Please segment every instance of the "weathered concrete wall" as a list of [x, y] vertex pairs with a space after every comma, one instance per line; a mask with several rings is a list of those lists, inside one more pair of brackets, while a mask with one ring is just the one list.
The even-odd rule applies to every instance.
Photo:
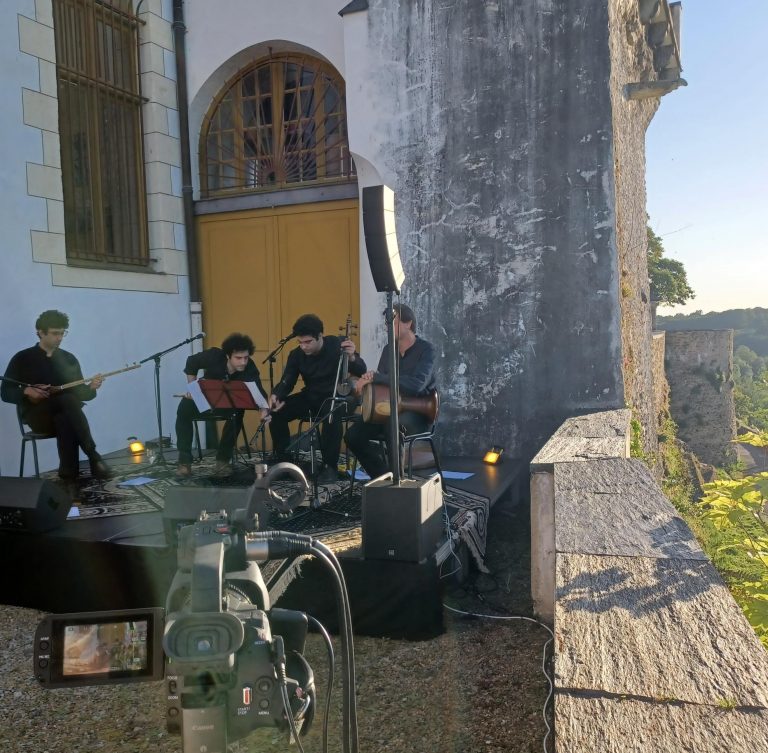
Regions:
[[732, 441], [736, 434], [732, 375], [733, 359], [733, 330], [711, 330], [707, 331], [682, 331], [666, 333], [665, 364], [670, 390], [670, 412], [679, 429], [678, 435], [702, 461], [715, 465], [723, 465], [735, 459]]
[[647, 263], [645, 169], [645, 132], [659, 105], [658, 99], [626, 100], [622, 95], [622, 87], [628, 83], [655, 79], [652, 53], [646, 41], [646, 27], [640, 23], [637, 0], [609, 0], [609, 21], [611, 66], [610, 89], [613, 108], [613, 142], [614, 180], [616, 195], [616, 237], [620, 283], [622, 362], [626, 400], [643, 426], [644, 451], [649, 455], [658, 450], [652, 371], [650, 295]]
[[654, 332], [652, 340], [651, 361], [651, 369], [653, 388], [653, 407], [655, 418], [655, 428], [660, 426], [662, 421], [669, 411], [669, 385], [666, 377], [665, 366], [665, 332]]
[[371, 0], [367, 14], [367, 61], [347, 67], [348, 94], [365, 91], [368, 101], [376, 102], [377, 130], [353, 146], [396, 191], [398, 237], [407, 277], [403, 295], [421, 317], [423, 333], [441, 349], [439, 380], [443, 395], [440, 439], [444, 452], [474, 451], [492, 441], [502, 443], [510, 453], [530, 456], [568, 415], [623, 406], [618, 260], [616, 253], [612, 102], [610, 86], [609, 14], [607, 0], [552, 0], [485, 2], [417, 0], [407, 3]]

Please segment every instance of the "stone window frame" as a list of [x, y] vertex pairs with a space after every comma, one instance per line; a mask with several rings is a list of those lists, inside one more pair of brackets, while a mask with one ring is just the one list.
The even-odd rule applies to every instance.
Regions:
[[[205, 115], [200, 133], [200, 195], [202, 199], [219, 198], [246, 193], [287, 190], [316, 185], [348, 183], [356, 180], [355, 168], [349, 151], [344, 80], [330, 63], [310, 55], [287, 52], [262, 57], [241, 69], [222, 86]], [[259, 72], [266, 70], [269, 86], [260, 88]], [[334, 171], [327, 170], [330, 163], [339, 165]], [[294, 86], [288, 83], [291, 75], [295, 76]], [[294, 74], [289, 74], [289, 65], [296, 69]], [[331, 112], [325, 111], [330, 101]]]

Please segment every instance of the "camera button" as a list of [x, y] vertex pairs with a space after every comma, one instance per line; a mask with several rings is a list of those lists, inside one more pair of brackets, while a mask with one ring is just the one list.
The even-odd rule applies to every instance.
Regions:
[[270, 701], [267, 699], [261, 699], [259, 702], [259, 708], [263, 710], [265, 710], [269, 709], [270, 705]]
[[44, 651], [48, 650], [49, 646], [49, 642], [44, 640], [39, 642], [39, 650]]
[[48, 660], [46, 659], [40, 659], [38, 662], [38, 666], [41, 668], [46, 668], [48, 665]]

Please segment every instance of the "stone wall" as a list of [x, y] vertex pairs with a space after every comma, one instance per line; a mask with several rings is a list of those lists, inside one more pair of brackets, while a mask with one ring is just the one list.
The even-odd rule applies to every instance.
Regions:
[[573, 753], [643, 753], [690, 750], [711, 753], [755, 748], [755, 740], [764, 739], [768, 715], [768, 656], [728, 589], [682, 519], [661, 492], [651, 471], [640, 461], [626, 458], [630, 411], [611, 411], [566, 421], [531, 463], [532, 529], [532, 587], [536, 610], [546, 619], [554, 618], [554, 701], [555, 751]]
[[645, 39], [646, 29], [640, 22], [637, 0], [609, 0], [611, 70], [610, 86], [613, 118], [613, 153], [616, 201], [616, 235], [621, 313], [622, 363], [626, 401], [644, 428], [642, 436], [646, 455], [654, 454], [658, 448], [652, 372], [650, 298], [647, 256], [645, 173], [645, 132], [659, 105], [659, 99], [626, 100], [621, 93], [625, 84], [657, 78], [653, 68], [653, 55]]
[[670, 412], [679, 429], [678, 435], [703, 462], [721, 466], [734, 460], [732, 440], [736, 435], [732, 373], [733, 361], [733, 330], [666, 332], [665, 365], [670, 391]]
[[665, 371], [665, 332], [653, 332], [651, 355], [651, 369], [653, 388], [653, 407], [656, 420], [656, 425], [658, 428], [669, 412], [669, 386]]
[[[613, 107], [607, 0], [533, 0], [525, 3], [416, 0], [406, 3], [370, 0], [366, 20], [368, 61], [347, 69], [347, 92], [365, 91], [377, 108], [377, 130], [367, 135], [365, 158], [396, 191], [398, 239], [406, 273], [403, 295], [419, 315], [423, 334], [438, 345], [442, 406], [440, 440], [443, 452], [461, 454], [497, 441], [511, 454], [530, 457], [567, 415], [624, 406], [619, 260], [617, 253]], [[627, 180], [643, 180], [638, 169]]]

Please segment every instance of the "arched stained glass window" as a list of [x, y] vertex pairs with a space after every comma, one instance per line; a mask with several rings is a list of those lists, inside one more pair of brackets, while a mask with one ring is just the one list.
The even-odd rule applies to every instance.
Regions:
[[204, 196], [259, 190], [273, 190], [309, 183], [350, 181], [354, 176], [354, 169], [348, 148], [343, 81], [330, 66], [313, 58], [286, 55], [263, 60], [239, 73], [213, 104], [203, 126], [201, 150], [201, 189]]

